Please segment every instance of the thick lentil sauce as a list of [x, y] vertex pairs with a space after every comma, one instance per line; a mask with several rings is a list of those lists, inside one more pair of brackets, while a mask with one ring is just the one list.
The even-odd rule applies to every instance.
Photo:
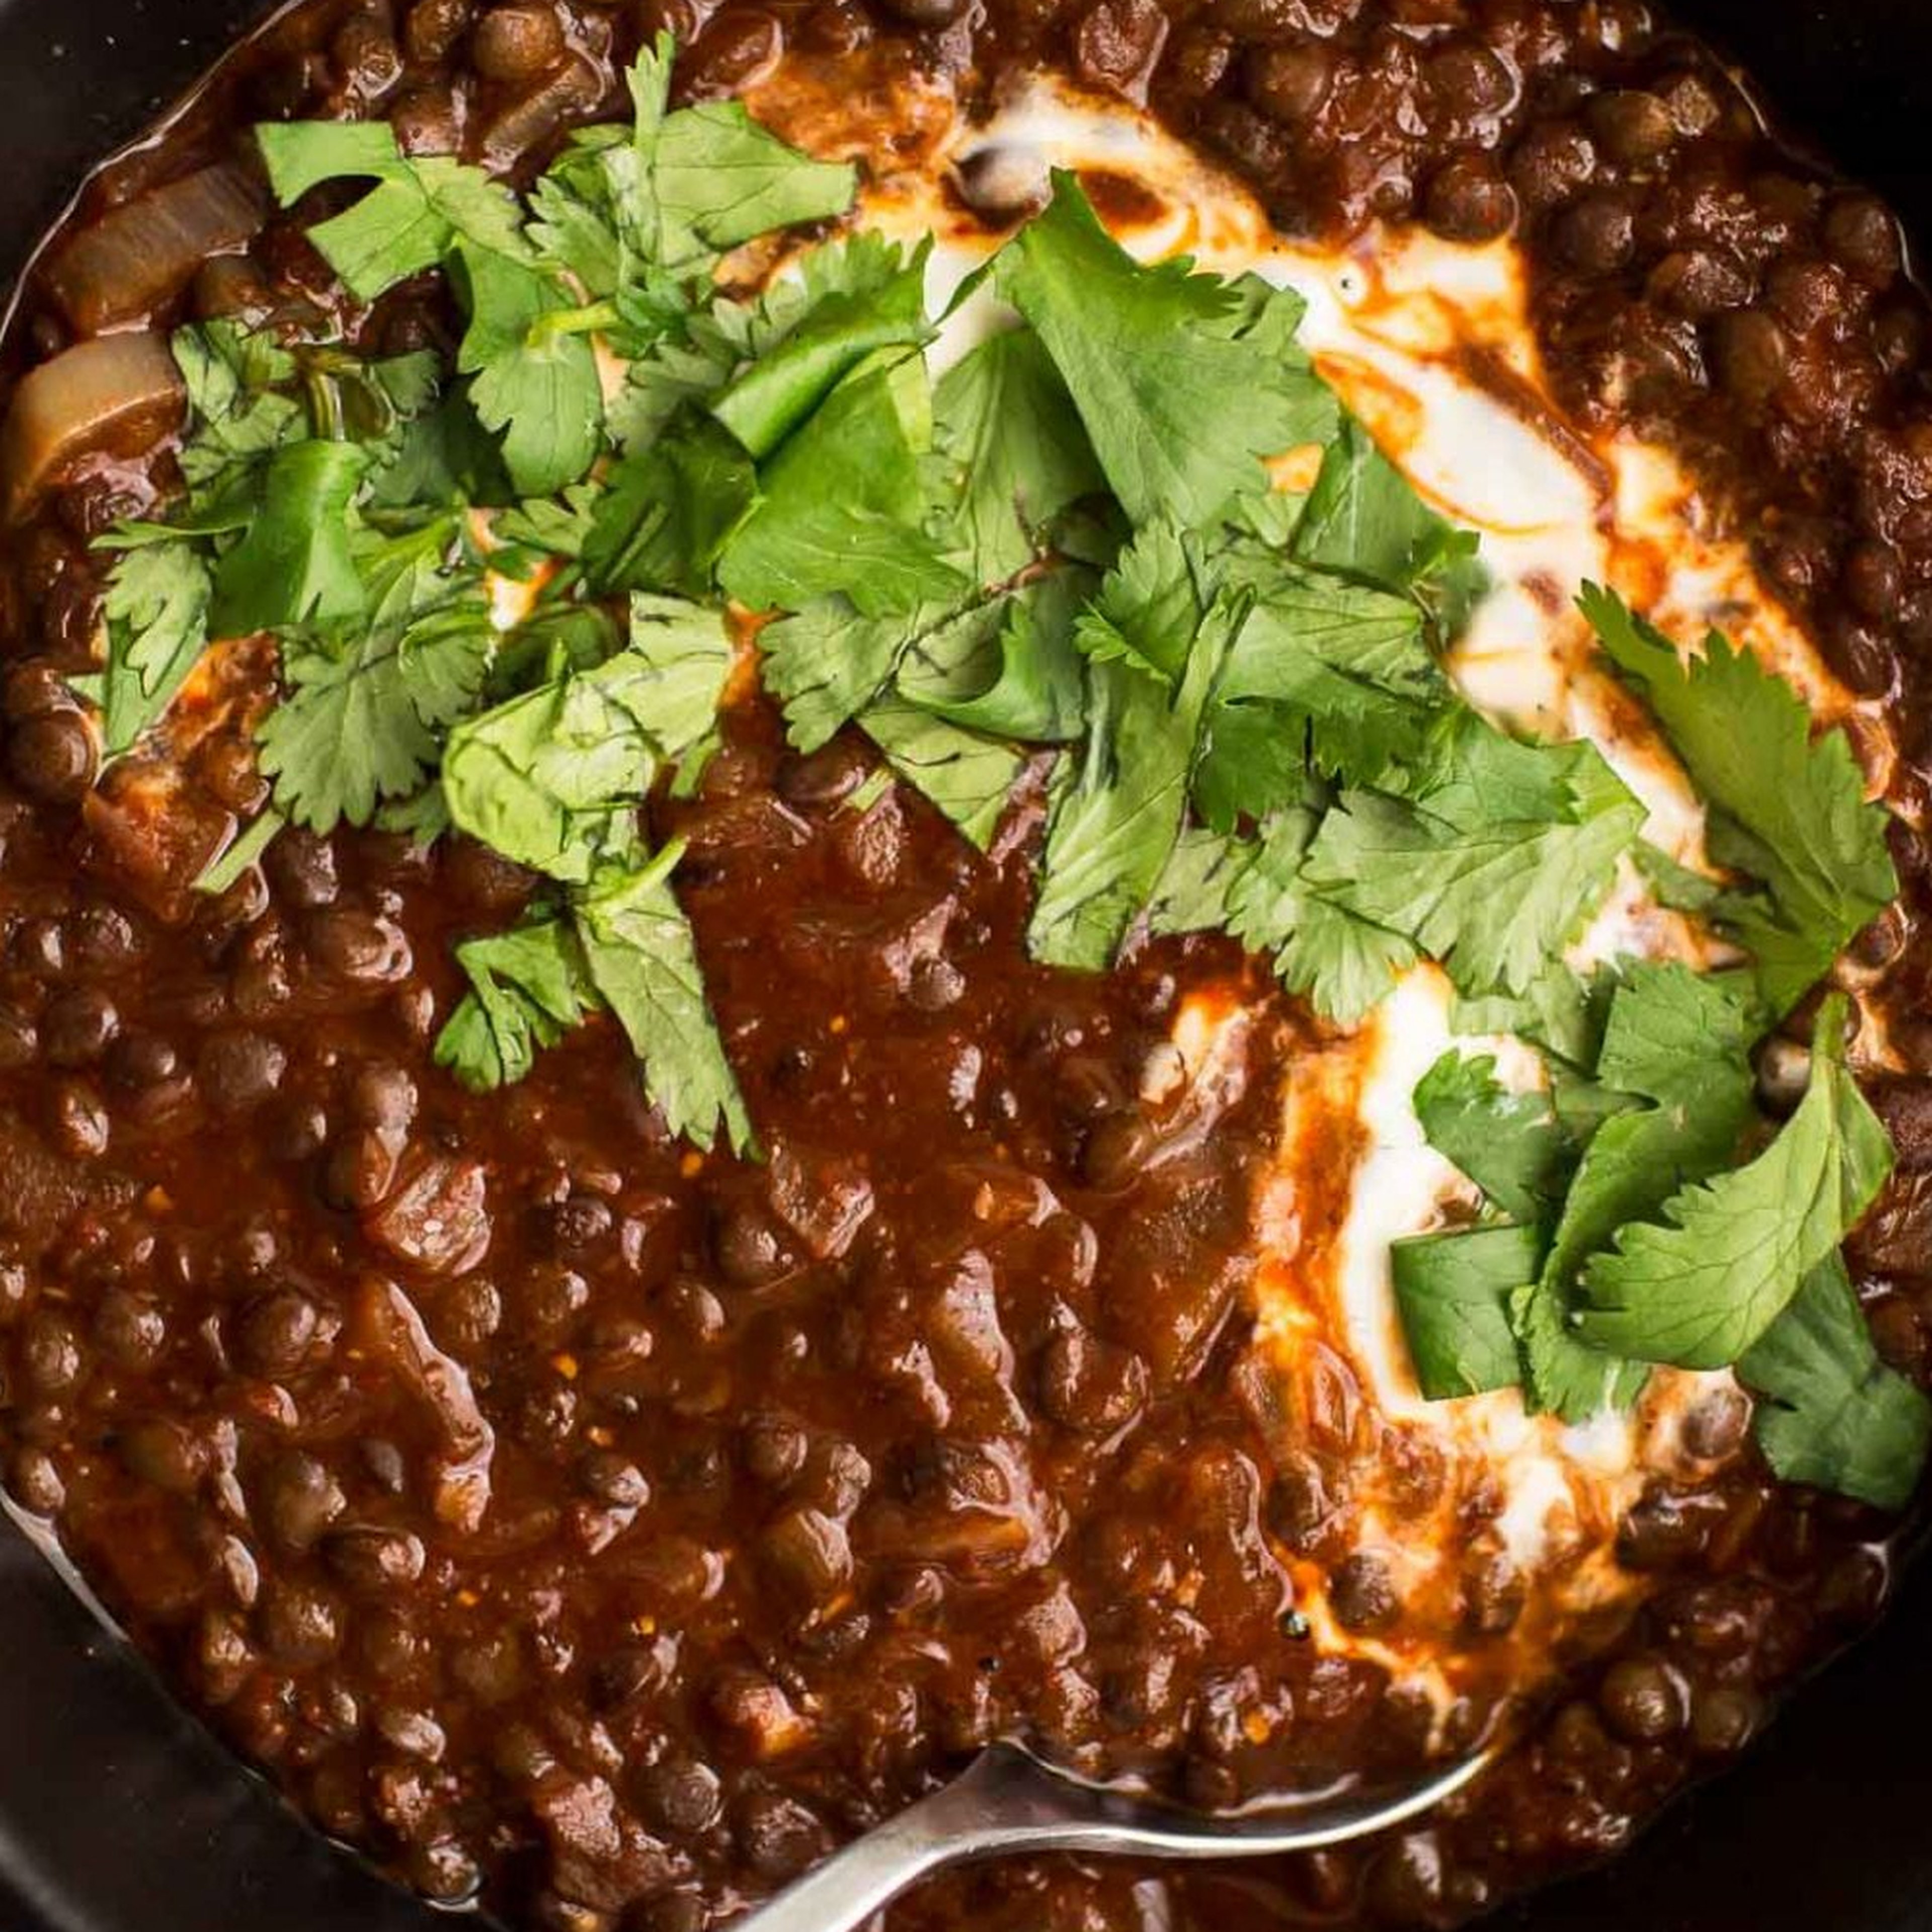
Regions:
[[[697, 1156], [664, 1132], [610, 1024], [583, 1028], [501, 1096], [471, 1096], [430, 1065], [428, 1043], [460, 988], [448, 941], [512, 918], [531, 881], [476, 845], [291, 831], [218, 898], [185, 886], [265, 788], [238, 734], [177, 734], [170, 786], [94, 779], [94, 739], [61, 680], [88, 661], [100, 590], [87, 539], [166, 490], [170, 451], [139, 443], [93, 459], [7, 538], [0, 942], [0, 1408], [8, 1482], [195, 1703], [330, 1832], [368, 1848], [423, 1892], [570, 1932], [700, 1932], [929, 1786], [1002, 1731], [1214, 1804], [1316, 1766], [1414, 1762], [1430, 1717], [1367, 1663], [1318, 1654], [1281, 1605], [1280, 1552], [1322, 1554], [1325, 1417], [1284, 1464], [1240, 1374], [1243, 1204], [1276, 1126], [1263, 1082], [1186, 1159], [1147, 1164], [1158, 1126], [1134, 1098], [1187, 990], [1244, 974], [1282, 1056], [1300, 1022], [1224, 941], [1160, 942], [1108, 976], [1031, 967], [1022, 940], [1037, 796], [982, 860], [909, 793], [842, 811], [869, 764], [856, 737], [799, 758], [760, 700], [738, 704], [699, 798], [655, 813], [690, 844], [680, 883], [768, 1165]], [[95, 178], [72, 226], [244, 146], [258, 118], [387, 115], [409, 146], [522, 167], [572, 124], [621, 111], [620, 68], [646, 31], [675, 29], [687, 95], [732, 93], [790, 50], [878, 80], [914, 65], [968, 89], [1041, 60], [1150, 104], [1249, 177], [1292, 232], [1416, 218], [1459, 240], [1517, 232], [1534, 264], [1536, 316], [1562, 400], [1585, 425], [1625, 422], [1680, 448], [1855, 690], [1895, 700], [1903, 904], [1862, 938], [1840, 977], [1888, 1006], [1904, 1072], [1878, 1090], [1901, 1166], [1853, 1256], [1884, 1355], [1922, 1379], [1931, 1368], [1932, 1058], [1920, 928], [1932, 718], [1913, 667], [1932, 639], [1932, 431], [1924, 313], [1882, 206], [1807, 172], [1769, 139], [1711, 56], [1629, 0], [818, 0], [809, 6], [321, 0], [244, 50], [171, 130]], [[1576, 1630], [1574, 1677], [1498, 1770], [1444, 1816], [1388, 1843], [1224, 1873], [1013, 1864], [928, 1888], [893, 1923], [1038, 1928], [1451, 1924], [1548, 1871], [1612, 1851], [1683, 1780], [1742, 1747], [1780, 1686], [1881, 1606], [1888, 1525], [1857, 1505], [1778, 1486], [1748, 1456], [1694, 1492], [1653, 1485], [1622, 1526], [1619, 1558], [1658, 1586], [1626, 1629]], [[298, 230], [284, 220], [116, 321], [340, 300]], [[10, 350], [13, 375], [97, 325], [55, 256], [29, 279]], [[422, 280], [340, 320], [358, 346], [449, 346], [446, 298]], [[1511, 1608], [1470, 1580], [1472, 1625], [1506, 1630]], [[1732, 1448], [1742, 1406], [1704, 1419]]]

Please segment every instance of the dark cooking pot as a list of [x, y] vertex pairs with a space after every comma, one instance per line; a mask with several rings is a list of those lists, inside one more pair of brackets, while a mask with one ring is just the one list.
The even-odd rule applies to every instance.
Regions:
[[[25, 1538], [0, 1520], [0, 1932], [424, 1932], [435, 1919], [314, 1835], [188, 1718]], [[1503, 1916], [1526, 1932], [1932, 1932], [1932, 1575], [1928, 1563], [1905, 1586], [1887, 1628], [1806, 1692], [1739, 1772], [1678, 1805], [1635, 1851], [1606, 1873], [1568, 1882]], [[0, 178], [0, 262], [11, 268], [72, 190], [82, 169], [168, 100], [261, 10], [240, 0], [0, 0], [0, 92], [9, 164]], [[1772, 100], [1849, 169], [1884, 188], [1922, 232], [1932, 232], [1932, 178], [1924, 128], [1932, 114], [1932, 10], [1924, 0], [1683, 0], [1678, 13], [1746, 55]]]

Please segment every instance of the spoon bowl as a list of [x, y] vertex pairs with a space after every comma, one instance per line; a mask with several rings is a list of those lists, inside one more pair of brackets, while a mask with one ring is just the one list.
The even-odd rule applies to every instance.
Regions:
[[1018, 1744], [1004, 1742], [987, 1748], [954, 1780], [860, 1838], [739, 1922], [736, 1932], [853, 1932], [916, 1882], [941, 1868], [1003, 1856], [1051, 1850], [1196, 1859], [1276, 1855], [1322, 1849], [1399, 1825], [1432, 1808], [1471, 1783], [1492, 1760], [1493, 1749], [1482, 1750], [1426, 1777], [1374, 1786], [1354, 1783], [1252, 1810], [1209, 1816], [1142, 1798], [1059, 1771]]

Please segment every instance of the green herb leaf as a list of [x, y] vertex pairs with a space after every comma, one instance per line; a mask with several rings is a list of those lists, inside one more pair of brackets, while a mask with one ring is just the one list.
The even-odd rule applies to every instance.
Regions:
[[501, 433], [503, 461], [515, 490], [528, 497], [546, 496], [583, 477], [598, 453], [602, 440], [603, 404], [595, 356], [587, 334], [547, 328], [548, 322], [572, 308], [572, 298], [550, 276], [464, 241], [455, 250], [471, 320], [457, 355], [458, 369], [473, 377], [470, 394], [477, 416], [488, 428]]
[[643, 1068], [646, 1090], [673, 1132], [709, 1149], [722, 1124], [734, 1150], [745, 1155], [755, 1148], [747, 1112], [706, 998], [693, 934], [668, 881], [682, 848], [674, 842], [644, 865], [604, 865], [574, 901], [578, 933], [592, 981], [622, 1027]]
[[1294, 533], [1294, 555], [1304, 563], [1343, 573], [1392, 590], [1415, 595], [1431, 612], [1444, 635], [1459, 629], [1486, 580], [1478, 560], [1476, 534], [1456, 528], [1427, 506], [1406, 476], [1384, 455], [1362, 426], [1351, 418], [1330, 447]]
[[1356, 1023], [1390, 993], [1399, 974], [1416, 962], [1416, 950], [1408, 939], [1322, 899], [1307, 888], [1305, 862], [1318, 820], [1314, 808], [1293, 806], [1265, 824], [1247, 866], [1230, 882], [1227, 895], [1228, 928], [1250, 950], [1273, 955], [1276, 976], [1289, 990], [1308, 999], [1322, 1017], [1345, 1026]]
[[[1534, 1226], [1550, 1218], [1574, 1160], [1574, 1151], [1546, 1094], [1512, 1090], [1498, 1081], [1494, 1055], [1466, 1056], [1451, 1050], [1432, 1065], [1414, 1089], [1413, 1106], [1428, 1142], [1469, 1178], [1511, 1220]], [[1511, 1286], [1534, 1278], [1534, 1268]]]
[[1499, 1225], [1462, 1232], [1399, 1240], [1391, 1244], [1392, 1278], [1396, 1301], [1419, 1388], [1429, 1401], [1451, 1400], [1515, 1385], [1520, 1373], [1518, 1353], [1508, 1312], [1510, 1295], [1535, 1274], [1540, 1240], [1533, 1227]]
[[174, 540], [129, 550], [118, 558], [108, 578], [103, 605], [107, 634], [107, 656], [101, 700], [103, 750], [109, 758], [124, 752], [165, 711], [206, 649], [211, 585], [208, 568], [197, 550], [188, 542]]
[[276, 197], [285, 208], [324, 181], [346, 178], [375, 178], [378, 185], [350, 208], [309, 230], [308, 237], [354, 296], [368, 302], [399, 280], [436, 265], [458, 235], [513, 261], [531, 263], [536, 257], [520, 232], [520, 211], [508, 193], [482, 172], [447, 157], [405, 158], [386, 123], [316, 122], [262, 124], [256, 132]]
[[712, 731], [733, 659], [732, 640], [719, 612], [676, 599], [638, 592], [630, 599], [629, 642], [641, 668], [626, 683], [625, 704], [646, 728], [658, 752], [668, 759], [678, 759]]
[[1607, 974], [1588, 984], [1559, 958], [1553, 958], [1521, 994], [1456, 994], [1451, 1004], [1450, 1021], [1455, 1031], [1465, 1036], [1514, 1035], [1543, 1048], [1574, 1070], [1594, 1069], [1615, 980]]
[[369, 122], [326, 121], [262, 124], [255, 130], [272, 190], [280, 206], [288, 207], [322, 182], [346, 178], [396, 178], [406, 172], [406, 165], [390, 124], [379, 120]]
[[717, 560], [753, 513], [758, 503], [758, 480], [750, 461], [732, 437], [716, 424], [700, 418], [683, 423], [658, 440], [632, 453], [610, 467], [580, 549], [589, 582], [600, 593], [628, 589], [672, 590], [693, 597], [710, 595]]
[[1111, 964], [1132, 920], [1150, 900], [1180, 835], [1203, 710], [1243, 617], [1241, 606], [1219, 600], [1194, 635], [1178, 691], [1118, 662], [1089, 664], [1088, 737], [1078, 752], [1063, 756], [1053, 782], [1042, 869], [1028, 940], [1034, 957], [1046, 963], [1098, 971]]
[[192, 422], [178, 458], [184, 479], [190, 488], [190, 511], [206, 510], [218, 496], [232, 494], [256, 460], [302, 434], [303, 412], [298, 404], [272, 386], [293, 380], [293, 359], [265, 333], [249, 333], [231, 320], [218, 318], [176, 329], [170, 345], [188, 393]]
[[800, 610], [819, 598], [842, 592], [868, 617], [913, 610], [925, 602], [958, 600], [970, 587], [963, 576], [943, 560], [922, 527], [926, 508], [920, 458], [931, 445], [930, 389], [922, 359], [885, 351], [860, 364], [760, 471], [763, 500], [722, 552], [718, 579], [730, 594], [750, 608]]
[[1576, 1422], [1634, 1399], [1647, 1372], [1580, 1339], [1569, 1320], [1578, 1272], [1625, 1224], [1652, 1220], [1682, 1189], [1714, 1174], [1731, 1162], [1753, 1115], [1752, 1025], [1733, 988], [1676, 964], [1628, 964], [1611, 998], [1595, 1072], [1598, 1087], [1622, 1097], [1626, 1109], [1603, 1121], [1590, 1139], [1567, 1198], [1540, 1278], [1515, 1301], [1532, 1405]]
[[757, 459], [767, 458], [867, 356], [882, 350], [918, 348], [934, 334], [926, 318], [923, 290], [928, 242], [890, 276], [860, 290], [831, 290], [772, 347], [744, 368], [710, 403], [711, 414]]
[[1382, 928], [1402, 933], [1448, 968], [1459, 987], [1468, 993], [1526, 990], [1577, 932], [1610, 889], [1617, 859], [1636, 838], [1645, 810], [1586, 741], [1545, 746], [1516, 742], [1466, 712], [1454, 716], [1444, 736], [1438, 776], [1418, 799], [1409, 801], [1364, 790], [1348, 793], [1324, 822], [1304, 868], [1310, 887], [1324, 900]]
[[646, 721], [662, 674], [636, 651], [626, 650], [596, 669], [567, 673], [457, 725], [449, 735], [442, 762], [443, 788], [454, 826], [520, 863], [562, 881], [584, 884], [604, 857], [632, 843], [636, 812], [656, 773], [658, 748]]
[[850, 208], [857, 191], [857, 172], [850, 164], [818, 161], [805, 156], [752, 119], [742, 102], [706, 102], [665, 116], [655, 136], [650, 180], [660, 223], [690, 231], [712, 250], [727, 250], [773, 230], [838, 217]]
[[209, 624], [215, 636], [236, 637], [309, 621], [324, 622], [358, 616], [365, 608], [365, 592], [355, 562], [350, 508], [368, 466], [368, 452], [352, 444], [309, 440], [290, 444], [274, 452], [264, 471], [260, 505], [241, 540], [220, 561], [215, 574]]
[[1201, 826], [1184, 829], [1158, 880], [1148, 908], [1149, 930], [1156, 935], [1222, 930], [1228, 924], [1229, 893], [1234, 881], [1253, 860], [1255, 842], [1230, 838]]
[[992, 335], [945, 372], [934, 390], [934, 445], [946, 470], [950, 553], [960, 556], [970, 577], [983, 586], [1004, 583], [1034, 560], [1054, 518], [1071, 504], [1105, 488], [1105, 479], [1066, 387], [1038, 336], [1029, 329], [1012, 329]]
[[879, 700], [860, 715], [860, 723], [885, 754], [894, 772], [938, 807], [973, 844], [983, 850], [988, 844], [1025, 760], [1012, 746], [959, 727], [893, 695]]
[[1822, 1005], [1814, 1034], [1811, 1084], [1803, 1102], [1766, 1151], [1748, 1165], [1677, 1194], [1665, 1205], [1664, 1223], [1630, 1225], [1585, 1270], [1587, 1306], [1578, 1322], [1586, 1340], [1634, 1358], [1702, 1369], [1732, 1364], [1772, 1324], [1808, 1274], [1834, 1250], [1874, 1199], [1892, 1166], [1890, 1142], [1844, 1064], [1844, 998], [1834, 994]]
[[485, 1091], [520, 1081], [530, 1072], [538, 1049], [554, 1044], [600, 1004], [572, 926], [549, 913], [499, 934], [458, 943], [454, 952], [471, 986], [438, 1035], [434, 1058], [472, 1090]]
[[1932, 1440], [1932, 1402], [1905, 1377], [1882, 1364], [1841, 1257], [1834, 1252], [1812, 1269], [1785, 1310], [1736, 1366], [1739, 1378], [1760, 1396], [1754, 1431], [1768, 1462], [1780, 1478], [1848, 1495], [1887, 1510], [1903, 1509], [1915, 1492]]
[[999, 256], [995, 279], [1000, 291], [1033, 325], [1070, 389], [1109, 483], [1137, 526], [1166, 516], [1190, 528], [1212, 525], [1236, 497], [1267, 487], [1261, 460], [1292, 447], [1303, 428], [1306, 375], [1281, 356], [1277, 328], [1257, 333], [1253, 326], [1268, 313], [1244, 292], [1212, 276], [1192, 274], [1185, 261], [1142, 268], [1106, 232], [1072, 173], [1058, 171], [1052, 200]]
[[1185, 668], [1205, 608], [1201, 586], [1204, 572], [1174, 526], [1162, 520], [1140, 529], [1105, 577], [1096, 598], [1076, 622], [1072, 640], [1080, 652], [1095, 664], [1118, 663], [1166, 686], [1173, 686]]
[[972, 607], [958, 619], [915, 637], [904, 650], [898, 678], [898, 695], [943, 718], [994, 737], [1029, 742], [1063, 742], [1079, 737], [1084, 725], [1086, 683], [1082, 658], [1072, 640], [1076, 612], [1091, 591], [1090, 574], [1074, 567], [1037, 578], [1010, 596]]
[[476, 701], [496, 641], [477, 579], [446, 574], [440, 556], [448, 525], [442, 523], [376, 550], [369, 568], [375, 609], [368, 621], [345, 630], [299, 632], [284, 645], [284, 697], [256, 729], [261, 770], [274, 780], [277, 806], [290, 820], [326, 832], [340, 820], [368, 824], [380, 800], [412, 794], [436, 764], [443, 728]]
[[[1372, 787], [1398, 785], [1421, 761], [1432, 717], [1455, 699], [1425, 640], [1421, 614], [1412, 601], [1372, 588], [1271, 563], [1234, 569], [1233, 575], [1256, 592], [1256, 605], [1226, 671], [1209, 733], [1224, 758], [1244, 741], [1238, 730], [1227, 731], [1220, 714], [1231, 706], [1265, 702], [1270, 726], [1298, 748], [1304, 743], [1318, 770], [1348, 784]], [[1264, 771], [1258, 792], [1269, 790]]]
[[1810, 714], [1799, 694], [1746, 650], [1736, 649], [1713, 631], [1700, 657], [1685, 663], [1670, 640], [1607, 592], [1587, 586], [1579, 601], [1607, 653], [1647, 700], [1710, 811], [1706, 838], [1712, 859], [1766, 882], [1770, 904], [1732, 902], [1719, 915], [1720, 928], [1754, 955], [1763, 998], [1776, 1015], [1790, 1010], [1826, 970], [1842, 947], [1897, 896], [1898, 883], [1886, 844], [1885, 808], [1866, 802], [1864, 782], [1842, 728], [1812, 738]]
[[867, 618], [844, 596], [836, 595], [810, 602], [794, 615], [769, 623], [758, 634], [763, 681], [783, 706], [790, 742], [800, 751], [809, 753], [830, 741], [838, 729], [884, 692], [902, 655], [920, 640], [952, 621], [958, 614], [948, 604], [926, 604], [908, 614]]

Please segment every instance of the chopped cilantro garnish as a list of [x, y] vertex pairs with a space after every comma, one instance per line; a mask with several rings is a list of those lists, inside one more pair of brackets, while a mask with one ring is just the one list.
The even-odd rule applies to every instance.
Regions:
[[[189, 407], [175, 513], [110, 533], [104, 666], [86, 682], [110, 755], [124, 754], [176, 697], [211, 638], [270, 633], [281, 677], [257, 736], [274, 801], [198, 882], [224, 889], [285, 824], [378, 824], [428, 844], [454, 829], [543, 875], [523, 920], [455, 946], [468, 988], [437, 1038], [437, 1061], [479, 1090], [517, 1081], [580, 1024], [616, 1022], [672, 1131], [753, 1154], [753, 1133], [674, 882], [681, 848], [651, 836], [664, 800], [690, 798], [728, 732], [739, 639], [801, 752], [856, 725], [884, 754], [856, 807], [902, 784], [986, 849], [1024, 773], [1050, 771], [1028, 946], [1045, 964], [1098, 971], [1155, 934], [1228, 934], [1332, 1024], [1354, 1024], [1421, 961], [1447, 971], [1459, 1035], [1412, 1096], [1423, 1132], [1481, 1194], [1475, 1222], [1394, 1244], [1394, 1288], [1424, 1396], [1451, 1400], [1520, 1384], [1527, 1403], [1577, 1420], [1633, 1399], [1654, 1363], [1732, 1366], [1760, 1398], [1757, 1438], [1780, 1474], [1895, 1505], [1925, 1457], [1932, 1408], [1877, 1360], [1836, 1250], [1888, 1172], [1889, 1148], [1844, 1065], [1840, 1004], [1820, 1012], [1808, 1096], [1775, 1134], [1754, 1105], [1751, 1051], [1896, 892], [1885, 831], [1842, 730], [1817, 733], [1798, 692], [1715, 635], [1691, 661], [1606, 592], [1582, 597], [1607, 658], [1650, 708], [1706, 810], [1708, 876], [1642, 843], [1645, 808], [1593, 746], [1512, 737], [1468, 703], [1444, 668], [1484, 580], [1474, 539], [1433, 509], [1313, 370], [1292, 292], [1134, 259], [1108, 235], [1074, 177], [976, 275], [1009, 304], [999, 326], [934, 379], [928, 256], [861, 228], [731, 260], [777, 262], [761, 290], [723, 279], [727, 250], [851, 209], [856, 170], [796, 152], [732, 102], [670, 108], [672, 44], [661, 35], [631, 71], [632, 122], [578, 131], [526, 196], [448, 157], [406, 157], [380, 123], [301, 123], [260, 130], [271, 187], [285, 207], [339, 183], [310, 239], [360, 302], [412, 275], [444, 273], [463, 322], [452, 367], [428, 352], [383, 359], [214, 320], [173, 338]], [[1586, 976], [1570, 958], [1619, 879], [1747, 956], [1720, 973], [1625, 960]], [[1542, 1056], [1542, 1076], [1508, 1088], [1475, 1039], [1502, 1033]], [[1300, 451], [1306, 495], [1275, 489], [1269, 464]]]
[[1607, 653], [1654, 708], [1664, 732], [1710, 809], [1707, 839], [1712, 859], [1762, 883], [1762, 896], [1727, 896], [1719, 926], [1754, 956], [1762, 996], [1775, 1015], [1789, 1010], [1821, 976], [1840, 949], [1897, 896], [1898, 883], [1886, 844], [1884, 807], [1867, 802], [1864, 785], [1844, 731], [1836, 728], [1814, 738], [1810, 716], [1796, 691], [1756, 658], [1713, 632], [1700, 656], [1685, 662], [1670, 641], [1608, 592], [1587, 586], [1580, 601]]
[[1510, 1296], [1535, 1270], [1538, 1242], [1533, 1228], [1500, 1225], [1395, 1241], [1391, 1246], [1391, 1267], [1394, 1291], [1418, 1385], [1428, 1400], [1448, 1400], [1511, 1386], [1519, 1378], [1517, 1348], [1508, 1313]]
[[1216, 277], [1193, 273], [1185, 260], [1143, 269], [1106, 232], [1072, 175], [1056, 172], [1053, 198], [1000, 259], [996, 285], [1032, 326], [1066, 382], [1112, 490], [1136, 525], [1171, 517], [1187, 527], [1211, 526], [1238, 498], [1268, 487], [1262, 460], [1293, 447], [1304, 431], [1310, 392], [1329, 399], [1305, 368], [1285, 355], [1276, 331], [1258, 328], [1254, 307], [1237, 287]]
[[1803, 1103], [1767, 1149], [1749, 1164], [1682, 1190], [1664, 1204], [1662, 1222], [1631, 1223], [1584, 1270], [1586, 1306], [1577, 1324], [1586, 1340], [1640, 1360], [1708, 1369], [1735, 1363], [1775, 1321], [1810, 1272], [1833, 1253], [1874, 1199], [1892, 1166], [1891, 1144], [1844, 1064], [1844, 998], [1834, 994], [1822, 1004], [1813, 1036], [1811, 1082]]
[[179, 540], [146, 544], [122, 551], [110, 574], [102, 606], [107, 633], [107, 657], [100, 698], [104, 752], [110, 758], [124, 752], [166, 707], [193, 669], [206, 646], [211, 584], [206, 561], [191, 542]]
[[1772, 1468], [1784, 1480], [1838, 1491], [1887, 1510], [1902, 1509], [1911, 1498], [1932, 1444], [1932, 1402], [1905, 1377], [1882, 1364], [1841, 1258], [1832, 1252], [1809, 1273], [1783, 1312], [1738, 1364], [1738, 1378], [1760, 1397], [1754, 1424], [1755, 1436]]

